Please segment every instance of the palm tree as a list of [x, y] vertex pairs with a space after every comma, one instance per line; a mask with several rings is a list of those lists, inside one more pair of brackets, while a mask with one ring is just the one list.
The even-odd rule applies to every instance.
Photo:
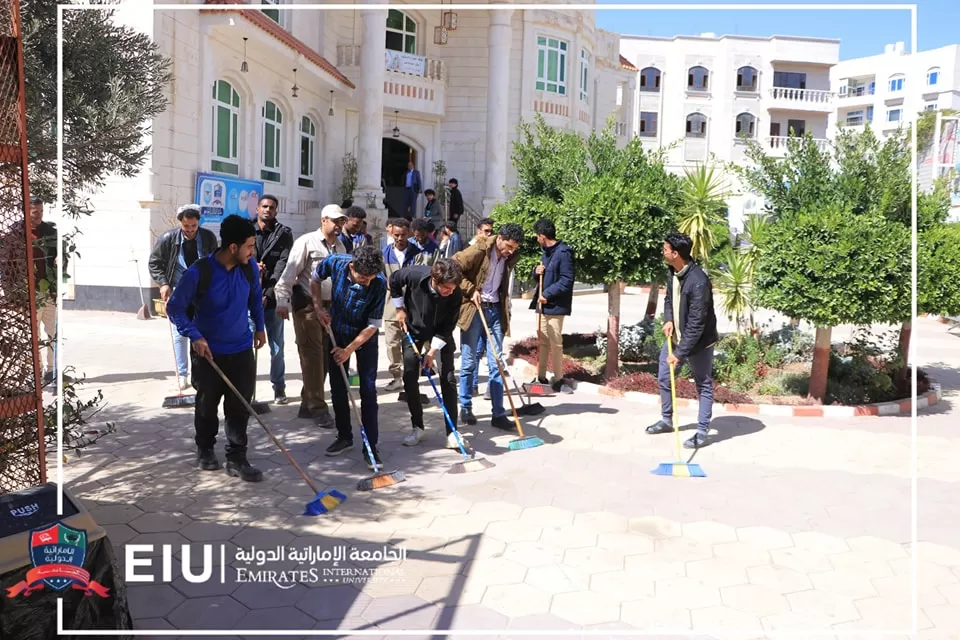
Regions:
[[682, 183], [679, 231], [688, 235], [693, 241], [692, 257], [699, 262], [704, 263], [713, 249], [717, 246], [717, 241], [712, 230], [712, 226], [726, 222], [727, 198], [728, 194], [726, 188], [712, 166], [698, 164], [694, 170], [687, 169]]
[[738, 332], [742, 330], [745, 319], [749, 317], [749, 325], [752, 331], [754, 327], [752, 295], [753, 277], [753, 266], [747, 252], [731, 248], [725, 252], [722, 260], [725, 266], [716, 276], [716, 287], [723, 300], [721, 307], [728, 319], [735, 320]]

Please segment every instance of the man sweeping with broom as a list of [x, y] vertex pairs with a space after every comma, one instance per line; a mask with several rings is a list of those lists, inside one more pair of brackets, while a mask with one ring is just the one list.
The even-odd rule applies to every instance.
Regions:
[[419, 265], [405, 267], [393, 273], [389, 281], [391, 302], [396, 309], [396, 319], [404, 332], [420, 345], [429, 342], [429, 349], [425, 350], [422, 368], [418, 353], [408, 339], [403, 340], [403, 383], [412, 423], [412, 431], [402, 443], [406, 446], [414, 446], [424, 439], [423, 407], [419, 397], [419, 380], [422, 369], [435, 370], [437, 355], [440, 361], [440, 384], [442, 400], [454, 426], [446, 425], [446, 446], [456, 450], [460, 447], [451, 431], [456, 427], [458, 399], [454, 361], [455, 345], [453, 337], [463, 300], [460, 286], [463, 276], [459, 263], [451, 259], [440, 259], [431, 266]]
[[667, 236], [663, 246], [663, 255], [669, 270], [664, 306], [664, 333], [667, 339], [660, 354], [658, 376], [661, 399], [661, 420], [645, 429], [647, 433], [653, 435], [673, 432], [674, 411], [671, 388], [671, 370], [677, 371], [685, 362], [693, 374], [699, 397], [698, 432], [682, 445], [690, 450], [709, 445], [709, 427], [712, 417], [713, 391], [712, 371], [715, 345], [719, 338], [710, 279], [700, 266], [693, 262], [691, 256], [693, 242], [687, 234], [673, 233]]

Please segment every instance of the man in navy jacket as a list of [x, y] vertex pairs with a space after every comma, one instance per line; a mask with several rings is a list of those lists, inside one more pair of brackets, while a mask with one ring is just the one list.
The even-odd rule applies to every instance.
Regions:
[[555, 391], [568, 390], [564, 386], [564, 377], [562, 335], [564, 317], [571, 314], [575, 276], [575, 271], [573, 251], [568, 245], [556, 239], [556, 229], [552, 221], [545, 219], [539, 219], [534, 228], [537, 240], [542, 249], [541, 263], [533, 270], [534, 278], [538, 280], [543, 275], [543, 290], [540, 292], [539, 281], [530, 308], [535, 310], [539, 304], [542, 317], [538, 317], [538, 334], [541, 338], [538, 361], [538, 381], [543, 384], [548, 384], [546, 376], [549, 355], [552, 359], [553, 379], [549, 382]]

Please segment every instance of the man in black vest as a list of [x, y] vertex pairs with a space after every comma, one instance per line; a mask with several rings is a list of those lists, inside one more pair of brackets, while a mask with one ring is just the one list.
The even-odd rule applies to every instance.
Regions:
[[714, 346], [719, 338], [710, 279], [700, 266], [693, 262], [691, 256], [693, 242], [687, 234], [673, 233], [666, 238], [663, 248], [663, 256], [669, 267], [667, 289], [664, 304], [664, 333], [673, 345], [673, 354], [669, 355], [666, 341], [660, 355], [658, 377], [660, 386], [662, 419], [646, 429], [648, 434], [659, 434], [673, 431], [672, 421], [673, 413], [670, 378], [670, 365], [678, 372], [683, 363], [688, 364], [693, 375], [699, 396], [698, 432], [684, 443], [685, 448], [694, 449], [709, 444], [709, 426], [712, 418], [713, 390], [712, 370], [714, 358]]
[[292, 230], [277, 220], [278, 198], [265, 193], [260, 199], [257, 210], [256, 233], [256, 256], [262, 281], [264, 314], [264, 318], [271, 356], [270, 378], [274, 391], [275, 403], [284, 405], [288, 402], [285, 391], [284, 332], [284, 321], [277, 313], [277, 302], [274, 289], [286, 266], [294, 240]]

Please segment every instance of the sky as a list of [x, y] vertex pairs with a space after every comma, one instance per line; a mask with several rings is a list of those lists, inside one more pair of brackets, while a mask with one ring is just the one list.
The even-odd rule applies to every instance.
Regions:
[[[779, 35], [809, 36], [840, 39], [840, 60], [883, 54], [885, 44], [903, 41], [905, 50], [910, 52], [911, 44], [910, 12], [901, 10], [862, 10], [775, 10], [732, 11], [728, 10], [696, 11], [665, 10], [661, 11], [596, 11], [596, 24], [603, 29], [627, 35], [654, 36], [696, 35], [703, 33], [762, 36]], [[960, 43], [960, 0], [917, 0], [918, 34], [917, 49], [922, 51]], [[597, 4], [622, 4], [631, 0], [596, 0]], [[696, 4], [721, 4], [708, 0], [701, 0]], [[893, 1], [898, 4], [910, 4], [909, 0]], [[654, 2], [658, 0], [636, 0], [640, 2]], [[819, 4], [797, 0], [796, 3]], [[784, 4], [775, 0], [769, 4]]]

